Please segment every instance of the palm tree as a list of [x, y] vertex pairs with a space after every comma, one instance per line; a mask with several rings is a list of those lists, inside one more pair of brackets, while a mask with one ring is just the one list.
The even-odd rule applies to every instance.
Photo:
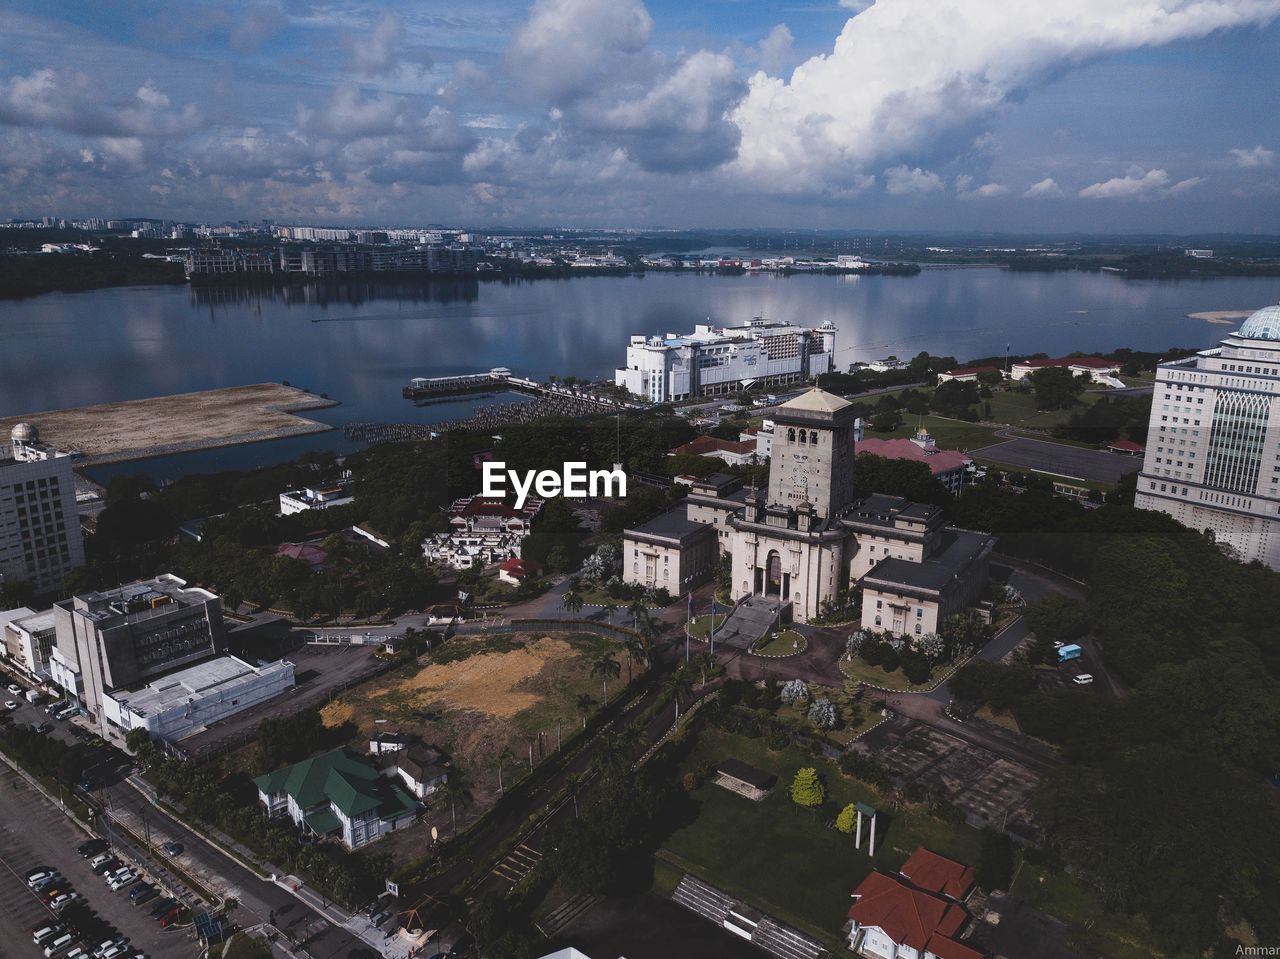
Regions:
[[514, 760], [514, 755], [510, 749], [504, 747], [498, 757], [498, 771], [499, 787], [500, 793], [505, 791], [503, 783], [503, 768], [505, 763]]
[[562, 596], [562, 604], [567, 611], [576, 616], [580, 613], [584, 605], [584, 600], [580, 593], [573, 589], [571, 589]]
[[584, 692], [577, 696], [575, 706], [582, 716], [582, 723], [584, 730], [588, 715], [596, 702], [590, 694]]
[[634, 661], [638, 660], [643, 661], [645, 658], [645, 648], [642, 641], [632, 637], [629, 637], [623, 641], [623, 648], [627, 655], [628, 673], [628, 683], [632, 682], [632, 666]]
[[604, 619], [606, 623], [611, 623], [613, 614], [619, 609], [618, 605], [612, 602], [606, 602], [602, 608]]
[[607, 682], [609, 677], [620, 675], [621, 667], [611, 652], [605, 651], [591, 665], [591, 675], [601, 677], [603, 685], [603, 702], [607, 704], [608, 700]]
[[708, 673], [715, 668], [716, 661], [713, 655], [709, 653], [701, 653], [693, 658], [692, 665], [699, 669], [701, 674], [701, 684], [706, 685]]
[[676, 719], [679, 719], [680, 699], [683, 694], [687, 694], [691, 689], [691, 683], [687, 673], [683, 668], [679, 668], [665, 675], [662, 681], [662, 688], [671, 695], [676, 707]]
[[455, 836], [457, 832], [456, 815], [456, 808], [460, 806], [465, 807], [469, 805], [472, 799], [472, 794], [464, 776], [457, 768], [450, 770], [447, 779], [439, 788], [443, 800], [449, 803], [452, 820], [452, 830]]
[[582, 775], [570, 773], [565, 777], [565, 787], [573, 803], [575, 820], [579, 817], [578, 802], [578, 797], [585, 780]]
[[636, 599], [630, 603], [627, 610], [633, 617], [633, 624], [635, 629], [639, 630], [639, 622], [642, 617], [648, 618], [648, 609], [642, 599]]

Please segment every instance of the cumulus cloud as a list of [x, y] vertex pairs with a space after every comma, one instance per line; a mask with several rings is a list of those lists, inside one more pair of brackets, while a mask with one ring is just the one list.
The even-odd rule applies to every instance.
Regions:
[[818, 189], [875, 163], [925, 149], [949, 132], [971, 125], [1059, 71], [1098, 55], [1200, 37], [1224, 28], [1268, 22], [1280, 12], [1279, 0], [1166, 0], [1160, 3], [1116, 3], [1112, 0], [1063, 0], [1048, 17], [1042, 5], [977, 3], [967, 0], [881, 0], [848, 20], [830, 53], [810, 58], [784, 80], [759, 71], [750, 80], [750, 92], [732, 115], [742, 132], [737, 172], [764, 180], [786, 176]]
[[786, 24], [781, 23], [774, 26], [767, 36], [761, 40], [756, 48], [756, 57], [762, 69], [769, 71], [780, 69], [791, 55], [794, 39], [792, 33]]
[[1271, 166], [1275, 157], [1274, 151], [1264, 148], [1260, 144], [1251, 149], [1236, 148], [1230, 151], [1239, 166], [1245, 168], [1253, 168]]
[[528, 20], [516, 30], [505, 57], [506, 68], [524, 92], [538, 95], [551, 105], [548, 114], [565, 149], [589, 150], [620, 148], [643, 169], [658, 172], [683, 172], [719, 166], [735, 157], [740, 134], [727, 115], [747, 91], [731, 56], [702, 49], [670, 60], [648, 46], [653, 23], [642, 0], [618, 0], [604, 4], [591, 0], [536, 0]]
[[509, 69], [524, 89], [555, 103], [572, 102], [616, 83], [631, 80], [651, 69], [646, 47], [654, 24], [642, 0], [613, 0], [604, 4], [591, 0], [536, 0], [527, 19], [515, 32], [506, 55]]
[[82, 73], [64, 73], [50, 67], [0, 81], [0, 124], [14, 126], [47, 127], [88, 136], [131, 137], [170, 137], [190, 134], [200, 127], [203, 118], [193, 103], [176, 109], [167, 95], [148, 80], [138, 87], [131, 98], [112, 100], [101, 86]]
[[350, 65], [353, 72], [367, 76], [385, 75], [393, 70], [398, 62], [399, 52], [403, 32], [401, 22], [394, 14], [387, 12], [378, 21], [369, 35], [354, 40], [351, 45], [351, 58]]
[[883, 174], [886, 192], [892, 195], [917, 195], [930, 193], [942, 190], [944, 186], [942, 179], [935, 173], [918, 168], [910, 168], [905, 165], [900, 165], [885, 170]]
[[1063, 196], [1064, 192], [1053, 178], [1046, 178], [1030, 186], [1021, 196], [1028, 198], [1055, 198]]
[[1174, 183], [1166, 170], [1156, 168], [1145, 170], [1138, 166], [1131, 166], [1125, 175], [1090, 185], [1079, 191], [1079, 196], [1089, 199], [1149, 199], [1161, 196], [1179, 194], [1191, 189], [1203, 182], [1203, 178], [1191, 177]]
[[957, 195], [962, 199], [990, 199], [1006, 195], [1010, 192], [1008, 188], [1002, 184], [994, 182], [989, 182], [975, 187], [973, 178], [969, 176], [959, 176], [956, 185]]

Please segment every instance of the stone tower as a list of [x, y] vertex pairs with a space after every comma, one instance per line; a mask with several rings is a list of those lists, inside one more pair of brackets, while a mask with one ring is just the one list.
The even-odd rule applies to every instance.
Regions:
[[852, 404], [836, 395], [814, 388], [780, 407], [773, 416], [775, 422], [767, 505], [795, 509], [809, 503], [818, 517], [828, 520], [837, 516], [854, 500], [854, 416]]

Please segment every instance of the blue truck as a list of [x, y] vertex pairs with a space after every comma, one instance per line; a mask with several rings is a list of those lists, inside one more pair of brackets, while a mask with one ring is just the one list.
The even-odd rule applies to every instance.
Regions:
[[1075, 659], [1079, 659], [1082, 654], [1082, 650], [1080, 646], [1076, 644], [1070, 644], [1059, 647], [1057, 651], [1059, 664]]

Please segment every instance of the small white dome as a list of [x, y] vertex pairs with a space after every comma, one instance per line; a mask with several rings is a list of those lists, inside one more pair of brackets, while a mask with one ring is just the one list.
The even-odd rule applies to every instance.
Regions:
[[20, 422], [13, 427], [11, 431], [11, 441], [15, 443], [35, 443], [38, 439], [38, 431], [34, 425], [26, 422]]
[[1237, 336], [1254, 339], [1280, 340], [1280, 305], [1271, 305], [1257, 311], [1247, 318], [1238, 332]]

